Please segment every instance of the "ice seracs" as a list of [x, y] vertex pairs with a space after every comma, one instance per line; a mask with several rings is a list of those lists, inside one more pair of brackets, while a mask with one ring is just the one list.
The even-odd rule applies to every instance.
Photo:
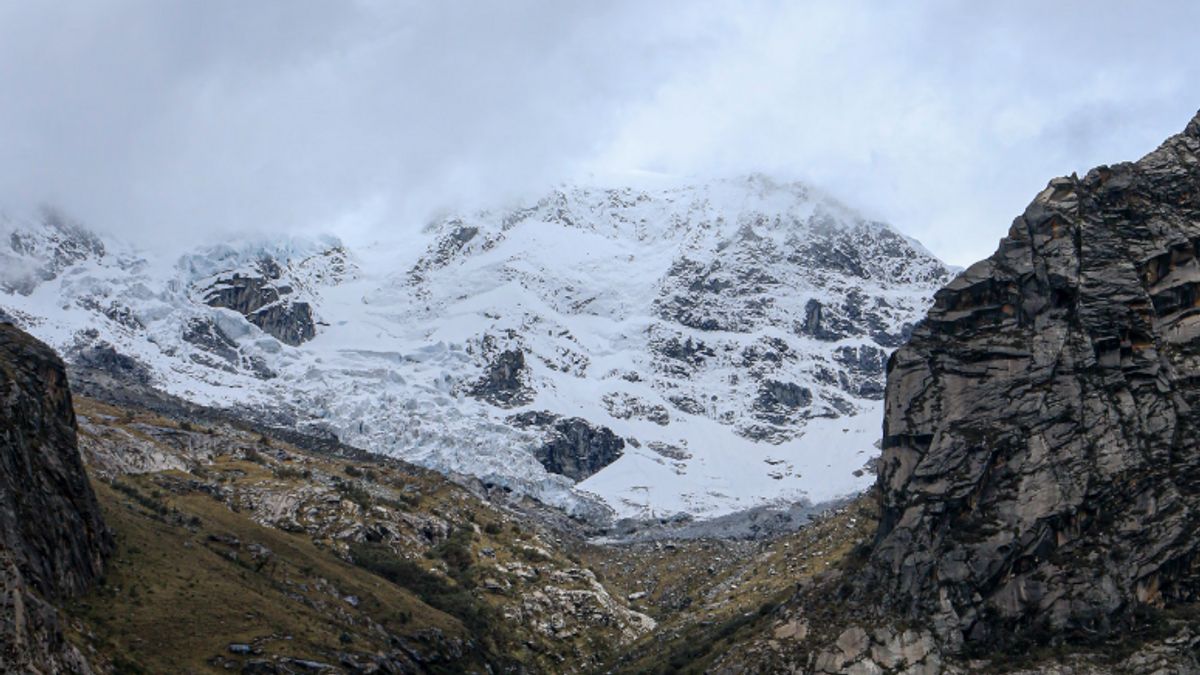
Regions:
[[[877, 454], [883, 365], [951, 271], [927, 251], [885, 224], [872, 222], [808, 186], [755, 177], [647, 187], [563, 187], [521, 207], [456, 214], [431, 222], [398, 258], [415, 261], [398, 267], [330, 239], [225, 244], [182, 257], [174, 267], [157, 270], [138, 264], [138, 253], [107, 242], [27, 286], [6, 285], [0, 305], [26, 328], [65, 351], [103, 343], [143, 364], [158, 387], [198, 402], [274, 414], [335, 433], [346, 442], [527, 494], [582, 516], [660, 517], [685, 512], [702, 518], [778, 501], [824, 501], [870, 485], [867, 463]], [[35, 220], [6, 226], [42, 243], [5, 252], [5, 259], [38, 269], [64, 244], [51, 223]]]

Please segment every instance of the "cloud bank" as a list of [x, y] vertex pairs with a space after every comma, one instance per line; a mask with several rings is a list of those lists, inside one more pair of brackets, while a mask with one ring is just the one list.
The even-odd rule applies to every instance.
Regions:
[[119, 0], [84, 3], [0, 2], [0, 205], [12, 209], [51, 201], [91, 225], [151, 244], [176, 244], [228, 232], [279, 233], [333, 231], [351, 239], [404, 238], [439, 209], [514, 199], [557, 183], [647, 171], [701, 177], [760, 171], [811, 182], [920, 239], [948, 261], [962, 265], [990, 253], [1010, 222], [1050, 177], [1139, 156], [1183, 126], [1200, 105], [1200, 63], [1191, 52], [1200, 6], [1189, 2], [1129, 3], [795, 2], [358, 2], [217, 0], [201, 3]]

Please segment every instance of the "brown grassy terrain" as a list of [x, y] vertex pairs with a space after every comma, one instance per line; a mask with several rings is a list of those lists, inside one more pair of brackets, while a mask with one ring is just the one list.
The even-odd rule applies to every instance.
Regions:
[[772, 633], [773, 610], [795, 594], [798, 585], [821, 573], [839, 568], [875, 532], [874, 503], [864, 497], [829, 513], [799, 531], [766, 541], [682, 541], [590, 548], [584, 558], [601, 573], [612, 588], [626, 594], [645, 593], [636, 604], [660, 622], [658, 630], [638, 641], [614, 666], [618, 672], [647, 673], [704, 672], [714, 659], [732, 646], [750, 638]]
[[[118, 546], [103, 585], [73, 606], [73, 614], [92, 630], [87, 642], [110, 656], [120, 672], [202, 672], [224, 670], [225, 664], [274, 657], [329, 662], [332, 654], [388, 651], [387, 635], [376, 630], [377, 626], [422, 645], [424, 632], [434, 628], [450, 641], [464, 638], [463, 625], [453, 617], [427, 606], [411, 593], [339, 559], [299, 535], [263, 527], [203, 496], [164, 496], [146, 477], [123, 479], [121, 492], [100, 481], [95, 486], [107, 521], [117, 534]], [[230, 653], [230, 644], [250, 644], [254, 654], [242, 659]], [[258, 559], [250, 551], [269, 550]], [[345, 598], [357, 598], [355, 608]]]
[[80, 441], [107, 521], [116, 534], [117, 548], [103, 584], [71, 607], [77, 637], [97, 660], [119, 672], [200, 672], [310, 661], [350, 669], [383, 657], [433, 672], [483, 672], [485, 662], [498, 671], [594, 672], [654, 623], [611, 596], [556, 532], [545, 530], [435, 474], [402, 463], [317, 455], [260, 432], [118, 408], [79, 397]]

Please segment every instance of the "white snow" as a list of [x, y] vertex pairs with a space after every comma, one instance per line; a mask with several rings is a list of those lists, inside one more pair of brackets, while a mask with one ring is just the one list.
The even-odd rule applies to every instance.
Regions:
[[[523, 209], [464, 214], [438, 220], [405, 249], [346, 251], [336, 239], [225, 243], [181, 256], [174, 265], [154, 264], [133, 248], [105, 241], [106, 252], [75, 261], [25, 296], [11, 286], [0, 305], [30, 331], [63, 352], [102, 340], [147, 365], [161, 389], [206, 405], [284, 411], [336, 431], [345, 442], [453, 474], [473, 475], [572, 511], [592, 508], [598, 498], [618, 516], [653, 517], [685, 512], [706, 518], [769, 503], [830, 500], [867, 488], [874, 476], [861, 470], [877, 453], [882, 404], [820, 374], [842, 372], [835, 349], [875, 346], [871, 336], [858, 331], [838, 339], [819, 339], [800, 330], [810, 300], [835, 308], [856, 292], [890, 332], [921, 317], [934, 290], [945, 282], [948, 269], [916, 244], [807, 187], [755, 177], [693, 185], [656, 178], [654, 189], [564, 188]], [[297, 347], [283, 345], [232, 311], [205, 306], [201, 291], [236, 273], [249, 273], [262, 256], [279, 262], [296, 299], [312, 303], [320, 324], [316, 338]], [[505, 421], [511, 415], [528, 409], [581, 417], [631, 440], [620, 459], [579, 484], [546, 472], [530, 453], [540, 438]], [[505, 410], [468, 395], [494, 349], [525, 351], [532, 403]], [[185, 324], [209, 318], [234, 340], [242, 357], [261, 359], [278, 377], [264, 381], [242, 366], [225, 370], [196, 363], [203, 350], [181, 338]], [[0, 243], [14, 230], [36, 234], [44, 249], [0, 254], [0, 282], [27, 277], [58, 245], [39, 222], [0, 222]], [[764, 422], [755, 402], [765, 381], [793, 383], [811, 392], [812, 400], [778, 424]], [[815, 241], [833, 251], [867, 251], [861, 276], [807, 264], [802, 251]], [[689, 364], [663, 356], [661, 344], [672, 339], [702, 341], [713, 354]], [[666, 426], [626, 413], [639, 407], [665, 411]], [[721, 325], [703, 327], [671, 313], [680, 308]], [[755, 441], [747, 430], [765, 425], [773, 438]], [[113, 309], [128, 309], [140, 324], [117, 321]], [[701, 265], [703, 273], [680, 276], [680, 265]], [[717, 290], [696, 290], [697, 278]]]

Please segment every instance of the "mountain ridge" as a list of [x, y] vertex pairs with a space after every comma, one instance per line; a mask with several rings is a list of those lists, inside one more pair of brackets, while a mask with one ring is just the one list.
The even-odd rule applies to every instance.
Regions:
[[[140, 364], [156, 387], [201, 404], [250, 408], [357, 445], [532, 496], [586, 518], [661, 517], [683, 512], [704, 518], [767, 504], [841, 497], [866, 487], [882, 388], [882, 361], [951, 270], [890, 227], [861, 217], [808, 187], [753, 177], [658, 190], [572, 188], [557, 190], [525, 207], [443, 217], [421, 234], [422, 252], [400, 270], [379, 265], [380, 251], [355, 252], [332, 238], [218, 246], [188, 253], [170, 267], [111, 241], [47, 275], [25, 295], [11, 289], [0, 305], [29, 329], [44, 336], [72, 358], [110, 348]], [[613, 434], [624, 446], [597, 464], [585, 440], [570, 446], [579, 457], [564, 464], [537, 449], [557, 446], [555, 426], [513, 422], [518, 412], [527, 419], [578, 418], [588, 423], [587, 439]], [[548, 470], [588, 465], [582, 483]]]
[[806, 584], [718, 657], [709, 650], [707, 667], [716, 672], [910, 673], [1047, 672], [1080, 675], [1200, 672], [1200, 540], [1200, 451], [1195, 430], [1200, 422], [1200, 311], [1200, 112], [1184, 129], [1138, 160], [1051, 180], [1016, 219], [992, 256], [973, 265], [939, 291], [925, 318], [889, 360], [882, 456], [873, 496], [874, 537], [859, 544], [835, 570]]

